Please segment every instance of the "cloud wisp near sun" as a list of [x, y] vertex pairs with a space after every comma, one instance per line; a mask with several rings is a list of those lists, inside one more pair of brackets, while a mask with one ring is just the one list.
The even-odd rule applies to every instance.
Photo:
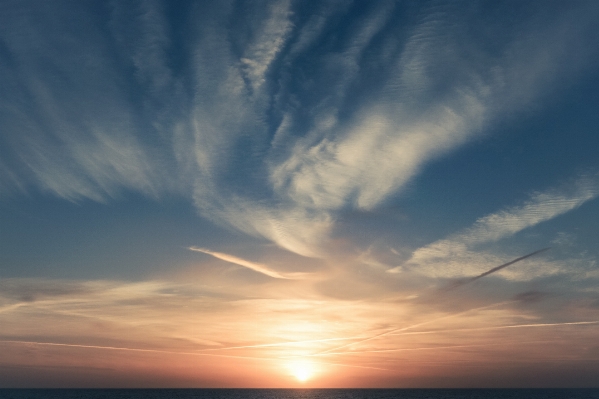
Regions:
[[599, 378], [598, 352], [599, 287], [598, 257], [599, 173], [597, 123], [599, 8], [593, 1], [532, 3], [431, 1], [415, 2], [324, 1], [312, 3], [283, 0], [208, 2], [147, 0], [100, 3], [3, 1], [0, 20], [0, 386], [112, 386], [285, 387], [589, 386]]
[[211, 251], [207, 249], [200, 248], [192, 246], [188, 250], [204, 253], [212, 256], [218, 259], [241, 266], [273, 278], [282, 279], [295, 279], [304, 277], [306, 273], [289, 273], [283, 274], [271, 269], [271, 268], [266, 265], [248, 261], [229, 254]]

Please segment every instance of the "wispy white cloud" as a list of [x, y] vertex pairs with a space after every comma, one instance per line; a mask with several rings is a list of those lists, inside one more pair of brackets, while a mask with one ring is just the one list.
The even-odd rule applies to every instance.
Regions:
[[[508, 237], [577, 208], [586, 202], [595, 199], [599, 194], [599, 181], [596, 176], [585, 176], [577, 180], [570, 188], [553, 189], [532, 194], [522, 205], [511, 207], [478, 219], [470, 228], [416, 250], [406, 263], [419, 272], [437, 277], [458, 277], [476, 274], [490, 267], [504, 263], [506, 259], [479, 249], [478, 245], [497, 241]], [[514, 278], [526, 278], [534, 275], [559, 273], [562, 269], [560, 262], [543, 262], [543, 265], [527, 268], [528, 272], [522, 273], [506, 270], [499, 273]], [[403, 268], [401, 266], [388, 270], [392, 272], [399, 272]]]
[[[279, 1], [250, 6], [243, 29], [229, 29], [231, 17], [240, 18], [233, 4], [191, 6], [182, 27], [172, 25], [161, 2], [145, 0], [130, 9], [114, 2], [107, 21], [84, 7], [49, 8], [28, 18], [4, 16], [0, 34], [13, 62], [1, 66], [3, 84], [15, 95], [2, 97], [2, 124], [9, 133], [3, 141], [17, 156], [3, 160], [2, 190], [24, 190], [36, 187], [72, 201], [83, 197], [103, 202], [129, 189], [154, 197], [169, 191], [189, 195], [201, 214], [219, 224], [271, 240], [282, 247], [307, 256], [321, 256], [338, 212], [349, 208], [374, 209], [403, 189], [427, 164], [483, 133], [484, 127], [559, 85], [562, 77], [580, 70], [588, 63], [585, 47], [575, 51], [570, 48], [594, 23], [593, 13], [580, 4], [548, 25], [533, 24], [514, 35], [518, 40], [500, 39], [502, 51], [491, 53], [459, 27], [460, 11], [452, 6], [421, 9], [422, 17], [395, 26], [395, 3], [385, 2], [369, 6], [359, 18], [352, 15], [352, 4], [329, 2], [304, 19], [293, 2]], [[529, 221], [502, 221], [506, 234], [551, 212], [560, 212], [558, 208], [526, 212]], [[326, 27], [345, 17], [349, 28], [334, 33]], [[499, 222], [481, 219], [478, 230]], [[69, 26], [70, 32], [56, 31], [55, 26]]]
[[[54, 7], [44, 10], [37, 8], [27, 18], [7, 16], [3, 21], [0, 33], [12, 60], [5, 72], [3, 80], [10, 80], [10, 95], [0, 98], [3, 105], [2, 121], [7, 133], [5, 139], [18, 155], [11, 157], [11, 166], [25, 189], [39, 188], [63, 198], [74, 200], [85, 197], [99, 201], [104, 201], [125, 189], [135, 190], [150, 196], [174, 188], [161, 170], [165, 165], [148, 143], [151, 133], [138, 124], [118, 63], [109, 49], [99, 20], [95, 14], [81, 5], [68, 8]], [[70, 34], [53, 28], [70, 25]], [[5, 108], [15, 98], [18, 103]]]
[[[257, 296], [249, 290], [247, 296], [241, 295], [239, 291], [222, 285], [207, 286], [188, 282], [183, 283], [155, 280], [135, 282], [111, 281], [66, 281], [35, 279], [3, 279], [0, 283], [0, 318], [4, 327], [0, 335], [0, 339], [51, 343], [77, 345], [204, 353], [209, 349], [227, 348], [231, 355], [257, 355], [248, 350], [262, 350], [261, 356], [272, 357], [290, 356], [317, 348], [325, 348], [340, 337], [354, 337], [353, 330], [363, 328], [368, 316], [382, 311], [367, 304], [357, 304], [352, 301], [324, 301], [319, 298], [290, 299], [286, 297], [274, 296], [265, 289]], [[323, 316], [323, 320], [313, 320], [307, 316], [316, 310]], [[225, 254], [211, 254], [221, 256], [238, 264], [239, 259]], [[338, 316], [347, 314], [350, 307], [353, 317], [341, 320]], [[42, 332], [38, 329], [41, 322], [48, 326]]]
[[280, 279], [291, 279], [300, 278], [306, 274], [300, 273], [279, 273], [268, 266], [264, 264], [250, 261], [228, 254], [209, 250], [192, 246], [188, 250], [204, 253], [212, 256], [218, 259], [241, 266], [273, 278]]
[[[569, 306], [558, 309], [553, 306], [549, 315], [541, 309], [517, 309], [518, 301], [493, 302], [468, 299], [451, 304], [441, 303], [435, 310], [411, 300], [398, 302], [395, 297], [385, 300], [346, 300], [326, 298], [303, 291], [303, 295], [291, 299], [287, 288], [283, 296], [264, 289], [258, 295], [250, 290], [244, 296], [239, 287], [226, 286], [225, 281], [211, 282], [186, 278], [184, 282], [157, 280], [132, 282], [116, 281], [66, 281], [35, 279], [1, 279], [0, 284], [0, 344], [3, 354], [0, 365], [4, 368], [23, 366], [42, 367], [68, 363], [82, 369], [102, 365], [119, 374], [122, 367], [147, 373], [148, 355], [163, 368], [194, 361], [194, 379], [198, 369], [221, 367], [226, 378], [241, 376], [256, 368], [256, 364], [218, 363], [219, 358], [259, 359], [270, 367], [269, 378], [275, 378], [288, 360], [309, 357], [326, 372], [329, 363], [319, 361], [324, 356], [341, 365], [360, 367], [365, 365], [395, 370], [407, 362], [427, 362], [430, 358], [398, 352], [420, 352], [419, 348], [446, 348], [463, 346], [465, 338], [469, 345], [478, 345], [521, 342], [521, 328], [529, 328], [529, 342], [557, 338], [564, 346], [543, 354], [530, 363], [543, 362], [557, 354], [570, 353], [582, 345], [586, 347], [596, 342], [597, 310], [591, 307], [580, 307], [574, 315]], [[452, 363], [466, 360], [477, 363], [490, 354], [487, 348], [465, 353], [452, 351], [443, 358]], [[23, 349], [34, 345], [40, 356], [23, 356]], [[536, 352], [529, 345], [513, 349], [521, 355]], [[587, 351], [569, 359], [584, 362], [591, 356]], [[288, 288], [291, 282], [274, 279], [270, 283]], [[359, 353], [360, 360], [350, 361], [346, 355]], [[396, 354], [382, 357], [374, 353]], [[506, 354], [503, 346], [498, 354]], [[573, 339], [564, 340], [564, 333]], [[437, 352], [434, 361], [440, 360]]]
[[599, 195], [599, 181], [595, 178], [582, 178], [576, 182], [574, 189], [569, 192], [554, 190], [533, 194], [530, 199], [520, 206], [509, 208], [494, 214], [488, 215], [476, 221], [474, 225], [465, 232], [455, 237], [468, 245], [493, 241], [512, 235], [524, 229], [553, 218], [577, 208], [586, 202], [595, 198]]
[[291, 32], [292, 24], [289, 18], [292, 13], [290, 0], [275, 2], [269, 5], [269, 16], [261, 25], [254, 41], [248, 45], [244, 56], [240, 61], [244, 65], [244, 69], [254, 91], [258, 91], [266, 79], [265, 75], [269, 67], [285, 43], [287, 35]]
[[[447, 109], [439, 109], [425, 119], [403, 127], [394, 123], [397, 118], [389, 119], [383, 114], [370, 113], [344, 136], [333, 140], [326, 139], [311, 148], [298, 148], [290, 158], [273, 170], [272, 177], [274, 187], [288, 195], [298, 205], [311, 209], [338, 210], [351, 201], [352, 206], [371, 210], [392, 193], [396, 191], [412, 178], [425, 161], [436, 155], [444, 152], [465, 140], [467, 130], [465, 117]], [[478, 116], [471, 114], [467, 120], [478, 120]], [[469, 109], [474, 113], [480, 113], [477, 106]]]
[[[270, 176], [273, 186], [281, 197], [301, 208], [314, 209], [332, 213], [347, 206], [368, 209], [375, 208], [391, 195], [400, 191], [428, 162], [460, 146], [482, 131], [482, 127], [503, 113], [509, 113], [520, 104], [533, 98], [539, 91], [539, 83], [555, 79], [557, 70], [524, 73], [523, 69], [535, 67], [514, 56], [498, 59], [488, 71], [480, 70], [480, 65], [470, 65], [462, 57], [459, 33], [450, 27], [451, 14], [438, 12], [416, 27], [408, 40], [396, 66], [396, 70], [387, 83], [381, 97], [362, 106], [347, 126], [339, 125], [334, 115], [319, 120], [309, 140], [298, 141], [288, 158], [272, 166]], [[538, 39], [538, 32], [532, 32], [526, 47], [529, 52], [527, 57], [554, 57], [554, 62], [534, 65], [564, 65], [562, 44], [568, 42], [571, 37], [566, 35], [559, 38], [559, 44], [554, 43], [550, 46]], [[433, 94], [438, 86], [437, 68], [448, 63], [449, 58], [454, 68], [463, 67], [469, 72], [456, 71], [456, 82], [445, 92]], [[512, 97], [506, 87], [527, 88], [526, 96], [520, 91]], [[497, 78], [498, 71], [504, 71], [502, 80]], [[521, 49], [523, 43], [514, 44], [514, 49]], [[354, 54], [347, 59], [356, 61], [358, 56]], [[347, 94], [347, 88], [338, 87]], [[517, 69], [522, 73], [510, 74]]]

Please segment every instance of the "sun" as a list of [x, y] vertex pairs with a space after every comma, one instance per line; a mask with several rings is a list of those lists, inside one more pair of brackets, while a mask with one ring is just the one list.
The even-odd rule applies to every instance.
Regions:
[[309, 380], [314, 374], [314, 367], [312, 363], [306, 360], [298, 360], [293, 362], [288, 365], [292, 375], [300, 382], [305, 382]]

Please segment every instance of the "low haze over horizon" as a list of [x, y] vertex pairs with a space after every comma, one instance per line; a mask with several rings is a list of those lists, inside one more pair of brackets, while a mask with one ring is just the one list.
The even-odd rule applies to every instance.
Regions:
[[0, 387], [592, 387], [599, 381], [599, 35], [599, 3], [592, 1], [158, 1], [54, 1], [4, 0], [0, 8]]

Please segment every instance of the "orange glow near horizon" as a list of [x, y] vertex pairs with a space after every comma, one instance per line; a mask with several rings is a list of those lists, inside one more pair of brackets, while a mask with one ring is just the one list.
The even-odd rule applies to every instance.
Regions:
[[310, 361], [306, 359], [298, 359], [288, 363], [288, 368], [293, 376], [300, 382], [304, 383], [313, 378], [315, 374], [315, 365]]
[[[416, 384], [424, 387], [437, 378], [454, 378], [458, 381], [467, 381], [473, 371], [486, 375], [502, 372], [525, 373], [531, 364], [566, 365], [573, 359], [592, 359], [582, 343], [595, 342], [599, 321], [592, 311], [577, 313], [576, 321], [550, 323], [535, 319], [535, 314], [515, 307], [515, 301], [488, 302], [469, 305], [450, 297], [441, 305], [430, 306], [427, 302], [383, 300], [361, 301], [338, 299], [283, 299], [263, 289], [262, 298], [237, 300], [221, 299], [217, 296], [192, 296], [190, 285], [177, 287], [163, 282], [146, 283], [95, 283], [91, 289], [81, 289], [68, 296], [34, 302], [6, 303], [0, 310], [5, 337], [22, 336], [20, 340], [0, 339], [1, 364], [14, 364], [24, 369], [35, 369], [48, 375], [47, 381], [54, 381], [53, 370], [60, 370], [60, 365], [73, 369], [73, 377], [93, 386], [104, 386], [108, 374], [117, 386], [238, 387], [404, 387]], [[39, 336], [39, 325], [45, 325], [45, 338]], [[176, 289], [187, 290], [180, 296], [171, 293]], [[550, 357], [546, 350], [548, 343], [552, 349]]]

